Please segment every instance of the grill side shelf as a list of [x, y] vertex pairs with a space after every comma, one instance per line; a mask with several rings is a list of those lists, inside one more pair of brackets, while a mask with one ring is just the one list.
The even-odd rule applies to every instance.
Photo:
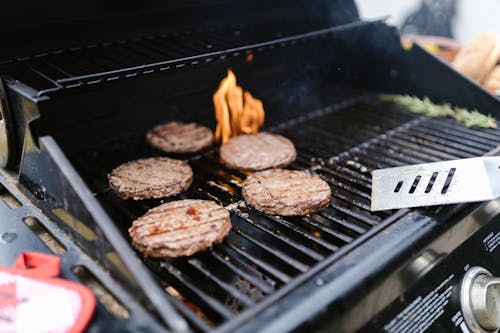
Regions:
[[[60, 230], [57, 224], [40, 211], [33, 203], [33, 197], [9, 174], [0, 170], [0, 214], [2, 222], [0, 230], [2, 246], [1, 265], [9, 267], [21, 253], [27, 251], [34, 251], [56, 255], [61, 258], [61, 278], [85, 284], [96, 294], [97, 304], [92, 318], [87, 329], [91, 331], [131, 331], [146, 330], [152, 332], [164, 332], [165, 328], [156, 318], [149, 313], [113, 277]], [[85, 278], [78, 272], [83, 270], [86, 274]]]
[[176, 310], [166, 297], [166, 293], [160, 289], [151, 276], [138, 261], [132, 260], [135, 256], [129, 244], [121, 237], [119, 232], [106, 213], [99, 204], [52, 137], [47, 136], [40, 138], [40, 149], [25, 151], [21, 164], [20, 183], [25, 186], [36, 199], [36, 203], [49, 218], [56, 223], [61, 230], [65, 234], [83, 250], [107, 270], [113, 272], [113, 277], [118, 279], [121, 283], [144, 307], [160, 318], [173, 332], [185, 332], [189, 330], [187, 322]]

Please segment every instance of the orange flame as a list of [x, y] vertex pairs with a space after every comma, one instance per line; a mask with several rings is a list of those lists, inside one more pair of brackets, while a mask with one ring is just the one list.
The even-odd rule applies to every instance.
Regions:
[[223, 144], [227, 142], [231, 136], [236, 136], [240, 134], [246, 134], [257, 133], [263, 124], [265, 115], [263, 105], [260, 100], [255, 98], [247, 91], [244, 92], [242, 88], [236, 84], [236, 77], [232, 71], [228, 68], [228, 74], [221, 82], [218, 89], [213, 96], [213, 100], [217, 125], [215, 132], [215, 139], [222, 142]]

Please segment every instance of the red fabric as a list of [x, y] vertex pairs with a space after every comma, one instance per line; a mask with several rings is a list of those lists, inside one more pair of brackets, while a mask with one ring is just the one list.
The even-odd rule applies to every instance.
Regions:
[[[60, 274], [60, 258], [52, 255], [33, 252], [23, 252], [17, 259], [11, 268], [0, 267], [0, 271], [15, 275], [22, 276], [40, 282], [44, 282], [51, 285], [60, 287], [74, 291], [79, 295], [81, 302], [81, 309], [72, 327], [68, 332], [73, 333], [83, 332], [89, 321], [95, 308], [95, 297], [91, 291], [86, 287], [80, 284], [62, 279], [54, 278]], [[0, 309], [7, 307], [15, 307], [19, 301], [16, 294], [16, 283], [6, 283], [0, 286]]]
[[14, 283], [6, 283], [8, 284], [1, 285], [0, 288], [0, 309], [2, 309], [8, 307], [16, 307], [19, 302], [18, 298], [17, 297], [17, 293], [16, 284]]
[[18, 272], [24, 276], [39, 277], [57, 277], [60, 273], [60, 258], [56, 256], [41, 253], [33, 252], [24, 252], [19, 256], [15, 262], [12, 267], [12, 271]]

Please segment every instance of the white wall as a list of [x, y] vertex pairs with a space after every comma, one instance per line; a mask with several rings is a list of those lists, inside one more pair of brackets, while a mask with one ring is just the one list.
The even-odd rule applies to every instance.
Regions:
[[[452, 28], [455, 39], [460, 43], [466, 43], [472, 39], [478, 33], [485, 30], [494, 30], [500, 33], [500, 0], [458, 0], [456, 17]], [[388, 23], [393, 25], [400, 26], [408, 14], [417, 9], [420, 5], [420, 0], [355, 0], [361, 15], [362, 19], [375, 19], [390, 15]]]

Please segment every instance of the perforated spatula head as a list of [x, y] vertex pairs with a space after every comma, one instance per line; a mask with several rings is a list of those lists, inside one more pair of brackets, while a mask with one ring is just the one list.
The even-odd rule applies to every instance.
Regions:
[[449, 161], [429, 163], [375, 170], [372, 174], [372, 186], [371, 207], [372, 211], [436, 205], [491, 200], [500, 196], [500, 157], [479, 157]]

